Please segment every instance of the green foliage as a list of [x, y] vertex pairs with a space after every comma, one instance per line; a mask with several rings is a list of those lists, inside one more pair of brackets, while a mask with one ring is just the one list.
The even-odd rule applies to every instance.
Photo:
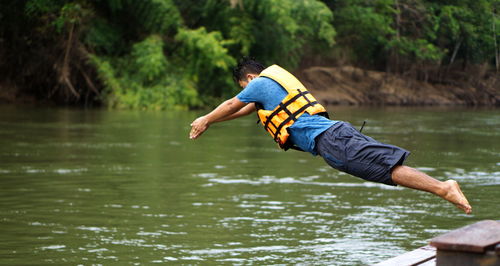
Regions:
[[334, 11], [335, 17], [334, 25], [339, 34], [338, 39], [340, 45], [352, 51], [355, 59], [373, 64], [387, 60], [394, 54], [399, 55], [401, 60], [418, 63], [424, 61], [440, 64], [443, 59], [453, 57], [464, 62], [470, 61], [474, 63], [486, 62], [494, 58], [494, 36], [499, 36], [492, 32], [491, 26], [494, 22], [493, 9], [494, 2], [499, 0], [472, 0], [450, 1], [414, 0], [376, 0], [372, 1], [358, 0], [336, 0], [335, 4], [330, 1], [326, 1]]
[[[182, 64], [185, 70], [185, 74], [202, 86], [214, 82], [217, 84], [222, 84], [227, 88], [231, 88], [231, 81], [230, 70], [236, 63], [235, 59], [228, 54], [228, 50], [224, 47], [231, 42], [223, 39], [220, 32], [212, 32], [208, 33], [204, 27], [195, 30], [183, 29], [179, 29], [179, 33], [175, 36], [175, 40], [181, 43], [181, 48], [178, 55], [187, 63]], [[220, 96], [224, 94], [219, 88], [206, 86], [202, 93], [204, 95]]]
[[256, 21], [255, 23], [254, 19], [247, 14], [243, 14], [242, 16], [238, 17], [231, 17], [229, 21], [231, 25], [229, 33], [229, 37], [233, 42], [233, 44], [239, 46], [240, 48], [237, 54], [246, 55], [250, 55], [250, 49], [256, 44], [256, 39], [252, 31], [255, 26]]
[[57, 12], [60, 10], [61, 6], [64, 2], [63, 1], [45, 0], [28, 0], [25, 5], [25, 11], [26, 15], [33, 17]]
[[202, 24], [209, 32], [216, 31], [221, 33], [223, 38], [228, 41], [227, 49], [234, 58], [251, 55], [267, 64], [276, 63], [292, 68], [297, 65], [307, 48], [317, 48], [316, 52], [322, 51], [324, 52], [332, 47], [336, 33], [332, 25], [333, 15], [330, 9], [323, 2], [316, 0], [263, 0], [259, 1], [247, 0], [230, 1], [226, 0], [207, 0], [194, 6], [191, 1], [180, 1], [176, 2], [184, 16], [186, 25], [190, 28], [198, 28]]
[[43, 25], [54, 27], [59, 34], [65, 29], [67, 25], [72, 25], [80, 24], [83, 22], [93, 14], [93, 10], [87, 7], [85, 1], [74, 1], [52, 0], [28, 0], [25, 5], [25, 12], [28, 17], [33, 18], [40, 18], [49, 22], [48, 25]]
[[440, 49], [431, 43], [424, 39], [419, 39], [415, 40], [404, 37], [399, 38], [391, 40], [386, 46], [391, 49], [395, 49], [399, 54], [407, 57], [416, 59], [420, 61], [428, 61], [437, 62], [441, 60], [445, 53]]
[[99, 54], [115, 55], [119, 54], [125, 50], [121, 43], [123, 38], [123, 33], [121, 28], [115, 27], [107, 21], [101, 18], [97, 18], [92, 21], [88, 30], [83, 39], [84, 43], [91, 49]]
[[434, 3], [431, 5], [432, 9], [432, 15], [436, 17], [436, 25], [438, 36], [438, 45], [446, 48], [453, 54], [457, 48], [458, 56], [465, 60], [469, 60], [475, 63], [485, 62], [495, 54], [494, 47], [494, 38], [500, 36], [498, 27], [495, 34], [492, 29], [492, 23], [498, 23], [498, 17], [495, 17], [495, 5], [498, 5], [498, 1], [484, 0], [463, 0], [458, 3], [453, 2], [447, 3]]
[[145, 1], [125, 0], [112, 0], [107, 2], [108, 7], [115, 16], [127, 15], [127, 19], [132, 19], [135, 27], [139, 26], [149, 33], [165, 33], [170, 30], [175, 30], [182, 22], [179, 11], [172, 0], [149, 0]]
[[[79, 87], [89, 83], [87, 77], [78, 77], [83, 65], [92, 66], [98, 75], [89, 78], [101, 86], [100, 100], [111, 107], [148, 109], [191, 108], [209, 104], [212, 99], [232, 96], [238, 89], [231, 79], [231, 70], [240, 56], [252, 56], [266, 64], [277, 63], [293, 70], [303, 58], [332, 54], [332, 50], [350, 52], [340, 57], [369, 67], [383, 69], [388, 66], [403, 71], [417, 65], [445, 66], [459, 61], [463, 65], [489, 63], [493, 65], [500, 52], [500, 0], [280, 0], [141, 0], [26, 0], [0, 4], [0, 8], [5, 11], [0, 17], [0, 38], [10, 42], [0, 42], [0, 56], [4, 56], [0, 68], [4, 72], [12, 67], [24, 68], [23, 61], [6, 54], [42, 55], [45, 61], [60, 60], [61, 47], [72, 48], [65, 51], [79, 51], [69, 55], [75, 61], [87, 61], [91, 64], [69, 63], [77, 73], [67, 74]], [[33, 65], [42, 68], [44, 74], [56, 64], [47, 63], [43, 66]], [[73, 43], [68, 46], [68, 32], [74, 33]], [[50, 91], [56, 81], [47, 86]]]
[[353, 52], [352, 56], [357, 60], [373, 63], [377, 60], [381, 53], [388, 45], [390, 41], [389, 36], [393, 36], [396, 32], [393, 26], [393, 18], [396, 12], [393, 6], [393, 1], [383, 0], [368, 1], [354, 0], [339, 0], [338, 9], [334, 9], [335, 19], [334, 24], [339, 34], [339, 42], [343, 47], [347, 48]]
[[63, 5], [59, 11], [59, 16], [54, 20], [53, 24], [58, 32], [62, 32], [66, 25], [77, 24], [81, 24], [83, 20], [87, 18], [92, 15], [92, 10], [85, 8], [82, 4], [78, 3], [71, 3], [71, 2]]
[[194, 30], [184, 29], [179, 29], [178, 33], [175, 37], [176, 40], [182, 43], [182, 52], [183, 58], [189, 62], [189, 68], [194, 76], [202, 71], [210, 71], [212, 67], [220, 68], [224, 70], [229, 70], [230, 67], [234, 65], [235, 61], [231, 56], [227, 54], [227, 50], [224, 46], [230, 42], [223, 40], [221, 32], [212, 32], [208, 33], [204, 27], [202, 27]]
[[182, 24], [182, 21], [178, 10], [173, 1], [169, 0], [161, 0], [139, 1], [129, 0], [131, 9], [132, 7], [135, 14], [138, 22], [142, 23], [145, 30], [152, 33], [164, 33], [170, 30], [174, 30]]
[[111, 107], [120, 108], [145, 109], [163, 109], [195, 107], [200, 105], [194, 82], [188, 79], [176, 70], [170, 69], [170, 66], [162, 50], [163, 43], [161, 39], [158, 35], [152, 35], [144, 40], [133, 45], [131, 54], [123, 57], [113, 58], [107, 60], [96, 56], [92, 56], [90, 62], [96, 67], [100, 80], [102, 80], [106, 88], [103, 100]]
[[296, 13], [295, 20], [301, 25], [299, 28], [300, 38], [310, 39], [311, 37], [324, 43], [326, 46], [331, 48], [335, 43], [334, 39], [336, 35], [336, 32], [332, 25], [333, 19], [333, 14], [329, 8], [321, 2], [317, 1], [304, 0], [306, 1], [293, 1], [294, 6], [294, 13]]
[[133, 62], [131, 65], [131, 70], [135, 70], [134, 79], [139, 81], [145, 85], [152, 84], [160, 79], [165, 74], [167, 67], [167, 60], [163, 52], [163, 42], [160, 36], [156, 35], [152, 35], [143, 41], [133, 45], [131, 55]]
[[95, 66], [100, 80], [104, 83], [106, 90], [107, 94], [111, 93], [114, 91], [120, 91], [121, 89], [120, 80], [116, 76], [114, 69], [111, 64], [107, 61], [102, 59], [92, 54], [89, 58], [90, 63]]
[[249, 12], [249, 15], [255, 19], [254, 38], [257, 40], [252, 50], [250, 49], [252, 55], [255, 55], [270, 64], [276, 62], [288, 67], [295, 67], [303, 55], [304, 47], [306, 44], [315, 43], [309, 47], [315, 47], [330, 48], [334, 44], [335, 30], [332, 25], [333, 14], [326, 5], [318, 1], [308, 0], [274, 0], [250, 1], [244, 1], [245, 9], [240, 12]]

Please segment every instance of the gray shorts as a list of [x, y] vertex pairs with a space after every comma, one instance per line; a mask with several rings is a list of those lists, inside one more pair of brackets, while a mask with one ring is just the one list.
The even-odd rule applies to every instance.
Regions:
[[369, 181], [387, 184], [388, 185], [396, 185], [392, 180], [391, 175], [392, 169], [398, 165], [402, 165], [404, 161], [410, 154], [407, 150], [395, 146], [382, 143], [377, 141], [370, 137], [364, 135], [352, 127], [349, 123], [343, 122], [338, 122], [321, 134], [316, 137], [316, 150], [324, 159], [329, 165], [336, 169]]

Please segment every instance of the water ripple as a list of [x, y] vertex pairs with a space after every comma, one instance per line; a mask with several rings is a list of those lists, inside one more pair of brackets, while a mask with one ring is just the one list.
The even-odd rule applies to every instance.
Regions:
[[394, 186], [389, 186], [382, 184], [370, 182], [355, 183], [339, 182], [324, 182], [304, 181], [309, 179], [309, 177], [305, 178], [305, 180], [292, 177], [277, 178], [273, 176], [263, 176], [257, 180], [247, 179], [236, 179], [227, 177], [223, 178], [210, 178], [209, 181], [214, 183], [225, 184], [239, 184], [258, 185], [281, 184], [291, 184], [312, 185], [316, 186], [339, 187], [354, 187], [375, 188], [379, 188], [387, 190], [400, 190], [403, 188]]

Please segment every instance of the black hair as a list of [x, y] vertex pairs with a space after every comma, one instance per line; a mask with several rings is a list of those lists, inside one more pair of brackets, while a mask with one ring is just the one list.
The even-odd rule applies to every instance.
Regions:
[[265, 68], [261, 63], [252, 58], [247, 57], [243, 57], [239, 62], [237, 66], [234, 68], [233, 73], [233, 78], [236, 83], [237, 83], [242, 80], [245, 80], [247, 74], [260, 74]]

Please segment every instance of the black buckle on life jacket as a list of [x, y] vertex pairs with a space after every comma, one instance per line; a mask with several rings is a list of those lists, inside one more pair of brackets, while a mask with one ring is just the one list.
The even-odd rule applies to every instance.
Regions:
[[292, 120], [295, 121], [297, 120], [296, 116], [304, 111], [309, 107], [319, 103], [316, 101], [312, 102], [310, 102], [302, 107], [292, 114], [279, 125], [275, 133], [274, 134], [274, 139], [277, 140], [278, 138], [278, 133], [283, 127], [285, 125]]
[[[307, 91], [300, 91], [298, 88], [299, 93], [284, 103], [280, 103], [276, 109], [270, 114], [268, 119], [264, 125], [264, 127], [267, 131], [268, 127], [268, 125], [272, 118], [273, 117], [283, 110], [285, 110], [290, 116], [290, 113], [286, 107], [295, 101], [299, 98], [304, 96], [304, 95], [310, 93]], [[303, 97], [306, 98], [307, 100], [307, 97]]]
[[[288, 139], [284, 145], [279, 143], [279, 136], [281, 129], [289, 122], [298, 120], [297, 116], [310, 107], [319, 103], [316, 101], [311, 102], [305, 95], [310, 94], [310, 91], [302, 91], [297, 88], [298, 94], [288, 100], [284, 103], [280, 102], [277, 108], [270, 115], [266, 117], [266, 120], [264, 124], [264, 130], [273, 132], [273, 139], [279, 144], [280, 148], [285, 150], [292, 149], [303, 151], [303, 150], [295, 145]], [[297, 100], [299, 97], [303, 97], [308, 103], [301, 107], [300, 109], [293, 113], [287, 108], [290, 104]], [[288, 115], [287, 119], [284, 120], [281, 124], [277, 126], [272, 122], [272, 118], [276, 115], [281, 111], [285, 111]], [[321, 115], [329, 119], [328, 112], [322, 112], [317, 115]], [[256, 102], [257, 111], [263, 108], [262, 104]], [[273, 125], [276, 131], [270, 130], [269, 129], [270, 124]], [[257, 125], [260, 121], [260, 118], [257, 122]]]

